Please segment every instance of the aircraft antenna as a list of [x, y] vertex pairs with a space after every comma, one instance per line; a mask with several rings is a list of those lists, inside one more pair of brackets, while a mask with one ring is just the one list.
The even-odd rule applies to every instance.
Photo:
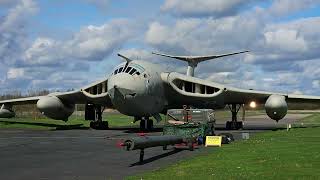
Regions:
[[120, 54], [119, 52], [117, 55], [127, 61], [127, 64], [131, 62], [132, 60], [127, 57], [125, 57], [125, 56]]

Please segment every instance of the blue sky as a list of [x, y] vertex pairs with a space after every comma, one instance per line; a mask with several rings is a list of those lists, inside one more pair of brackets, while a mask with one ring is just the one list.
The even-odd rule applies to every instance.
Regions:
[[199, 65], [195, 76], [229, 85], [247, 89], [251, 88], [263, 90], [310, 94], [319, 95], [320, 79], [319, 61], [320, 51], [320, 0], [273, 0], [263, 1], [243, 0], [217, 1], [205, 0], [134, 0], [74, 0], [66, 1], [58, 0], [54, 1], [44, 0], [0, 0], [0, 94], [15, 90], [25, 92], [38, 89], [63, 90], [74, 88], [78, 88], [98, 79], [107, 76], [116, 65], [122, 61], [115, 54], [120, 52], [130, 57], [143, 59], [161, 64], [184, 74], [186, 64], [152, 56], [150, 51], [157, 51], [180, 55], [200, 55], [224, 53], [246, 49], [251, 50], [249, 54], [208, 62]]

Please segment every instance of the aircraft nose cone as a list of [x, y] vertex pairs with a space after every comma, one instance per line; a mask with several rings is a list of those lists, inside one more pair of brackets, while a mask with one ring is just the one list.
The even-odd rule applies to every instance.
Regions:
[[108, 88], [109, 86], [108, 92], [110, 95], [111, 99], [116, 99], [120, 100], [121, 99], [132, 98], [136, 96], [139, 92], [139, 82], [130, 75], [128, 74], [126, 74], [122, 73], [124, 74], [119, 74], [110, 78], [108, 82]]
[[112, 103], [115, 108], [120, 112], [127, 115], [134, 115], [139, 114], [139, 115], [144, 112], [143, 108], [143, 102], [145, 101], [146, 87], [143, 77], [132, 76], [132, 75], [125, 73], [118, 73], [118, 74], [111, 76], [108, 81], [108, 93], [110, 97]]

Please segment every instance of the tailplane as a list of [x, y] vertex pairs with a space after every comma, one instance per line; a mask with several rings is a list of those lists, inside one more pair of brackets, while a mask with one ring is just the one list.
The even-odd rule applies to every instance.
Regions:
[[225, 57], [249, 52], [250, 51], [239, 51], [241, 52], [236, 52], [225, 54], [216, 55], [200, 56], [176, 56], [164, 54], [160, 53], [152, 52], [152, 54], [166, 57], [171, 58], [188, 62], [188, 66], [187, 75], [190, 76], [194, 76], [194, 69], [198, 64], [198, 63], [209, 60]]

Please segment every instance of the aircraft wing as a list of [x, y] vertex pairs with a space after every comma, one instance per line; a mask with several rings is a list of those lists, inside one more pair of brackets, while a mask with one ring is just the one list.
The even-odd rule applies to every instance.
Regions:
[[267, 98], [271, 95], [280, 95], [286, 97], [286, 101], [290, 103], [320, 103], [320, 96], [301, 95], [295, 94], [290, 94], [273, 92], [261, 91], [252, 90], [248, 90], [230, 87], [225, 87], [226, 89], [225, 96], [225, 100], [226, 104], [231, 104], [233, 103], [237, 104], [248, 103], [252, 101], [259, 102], [257, 103], [263, 104], [266, 102]]
[[200, 108], [219, 108], [223, 107], [227, 104], [247, 104], [253, 101], [260, 104], [264, 104], [271, 95], [277, 95], [284, 96], [287, 102], [302, 103], [320, 103], [320, 96], [315, 96], [301, 95], [280, 93], [263, 91], [249, 90], [242, 89], [231, 87], [225, 86], [225, 85], [185, 75], [173, 72], [171, 73], [162, 73], [161, 78], [166, 82], [169, 87], [167, 87], [172, 102], [168, 103], [176, 105], [187, 104], [193, 105]]
[[15, 99], [5, 100], [0, 101], [0, 104], [5, 104], [18, 105], [29, 104], [33, 104], [37, 102], [42, 96], [35, 96], [35, 97], [19, 98]]
[[[107, 79], [103, 79], [105, 80], [98, 81], [89, 85], [78, 90], [67, 92], [59, 92], [51, 93], [47, 95], [46, 96], [53, 96], [57, 97], [63, 102], [73, 104], [79, 104], [92, 103], [101, 105], [105, 106], [109, 108], [112, 108], [112, 103], [107, 91]], [[29, 104], [33, 104], [37, 103], [38, 100], [45, 96], [35, 96], [36, 97], [28, 97], [24, 98], [12, 99], [0, 101], [0, 105], [3, 104], [18, 105]]]

